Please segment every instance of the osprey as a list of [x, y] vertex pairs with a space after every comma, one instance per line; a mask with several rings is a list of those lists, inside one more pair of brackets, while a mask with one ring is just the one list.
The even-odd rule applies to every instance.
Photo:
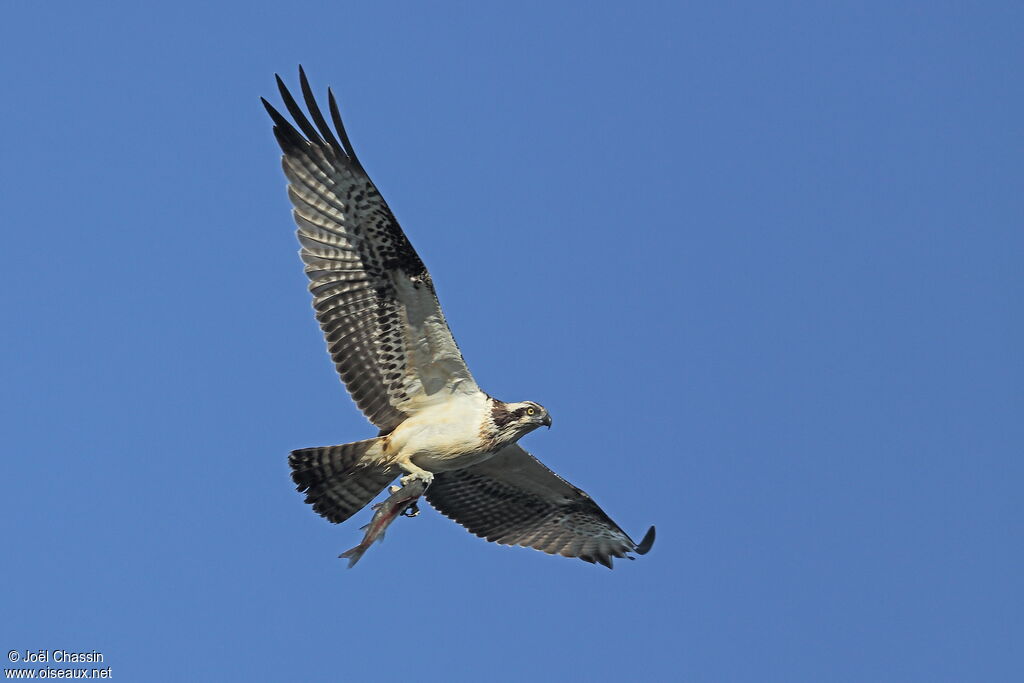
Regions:
[[298, 129], [261, 97], [274, 125], [273, 132], [283, 152], [283, 167], [314, 308], [335, 366], [356, 404], [380, 431], [378, 437], [356, 442], [294, 451], [289, 458], [293, 480], [315, 511], [333, 523], [343, 522], [370, 502], [398, 476], [403, 488], [392, 487], [392, 496], [380, 505], [361, 545], [342, 555], [353, 564], [399, 513], [414, 515], [416, 501], [422, 492], [434, 507], [478, 536], [500, 544], [525, 546], [612, 567], [612, 558], [646, 553], [654, 542], [653, 526], [638, 545], [584, 492], [561, 478], [516, 444], [526, 433], [553, 423], [547, 409], [532, 401], [505, 403], [486, 394], [475, 382], [447, 325], [429, 273], [354, 152], [342, 122], [332, 90], [328, 89], [328, 103], [334, 130], [327, 124], [300, 66], [301, 89], [312, 124], [278, 76], [280, 94]]

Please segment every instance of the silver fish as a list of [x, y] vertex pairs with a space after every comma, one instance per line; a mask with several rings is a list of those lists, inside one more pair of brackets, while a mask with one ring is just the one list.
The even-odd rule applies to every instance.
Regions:
[[345, 558], [349, 559], [348, 568], [352, 568], [372, 544], [377, 541], [383, 539], [385, 531], [392, 522], [400, 515], [415, 517], [418, 513], [417, 501], [426, 489], [426, 484], [418, 478], [410, 481], [403, 487], [391, 486], [391, 494], [386, 500], [373, 506], [375, 513], [369, 524], [363, 527], [366, 531], [362, 540], [358, 545], [340, 554], [338, 558]]

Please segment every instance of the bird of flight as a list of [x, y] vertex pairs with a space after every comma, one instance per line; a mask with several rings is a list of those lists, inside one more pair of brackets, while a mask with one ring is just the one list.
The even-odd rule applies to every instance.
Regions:
[[357, 157], [343, 125], [333, 93], [328, 89], [328, 108], [335, 130], [328, 124], [300, 67], [300, 84], [308, 118], [279, 77], [276, 84], [294, 125], [263, 98], [283, 154], [282, 162], [315, 311], [335, 366], [356, 404], [380, 431], [377, 437], [351, 443], [298, 450], [288, 457], [294, 482], [317, 513], [334, 523], [341, 523], [366, 506], [398, 476], [402, 487], [391, 486], [391, 495], [378, 506], [361, 544], [343, 554], [352, 566], [398, 515], [415, 516], [417, 499], [423, 494], [434, 507], [478, 536], [500, 544], [524, 546], [612, 567], [612, 558], [647, 553], [655, 540], [652, 526], [638, 545], [583, 491], [565, 481], [518, 445], [517, 440], [539, 427], [553, 424], [547, 409], [532, 401], [505, 403], [480, 390], [455, 343], [437, 299], [430, 275]]

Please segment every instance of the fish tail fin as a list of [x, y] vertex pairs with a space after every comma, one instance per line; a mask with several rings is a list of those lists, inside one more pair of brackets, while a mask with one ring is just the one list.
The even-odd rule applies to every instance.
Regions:
[[292, 478], [300, 492], [306, 493], [305, 501], [313, 506], [313, 510], [330, 521], [336, 523], [343, 522], [368, 504], [399, 474], [398, 470], [390, 466], [378, 464], [378, 460], [374, 457], [379, 438], [339, 445], [310, 448], [293, 451], [289, 457]]
[[352, 569], [369, 547], [362, 544], [360, 544], [340, 554], [338, 558], [348, 559], [348, 563], [347, 568]]

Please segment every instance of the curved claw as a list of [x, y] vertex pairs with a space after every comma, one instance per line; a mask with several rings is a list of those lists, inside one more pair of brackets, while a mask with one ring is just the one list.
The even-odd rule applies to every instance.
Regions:
[[418, 507], [418, 501], [415, 500], [411, 502], [401, 514], [402, 516], [411, 518], [419, 515], [420, 511]]

